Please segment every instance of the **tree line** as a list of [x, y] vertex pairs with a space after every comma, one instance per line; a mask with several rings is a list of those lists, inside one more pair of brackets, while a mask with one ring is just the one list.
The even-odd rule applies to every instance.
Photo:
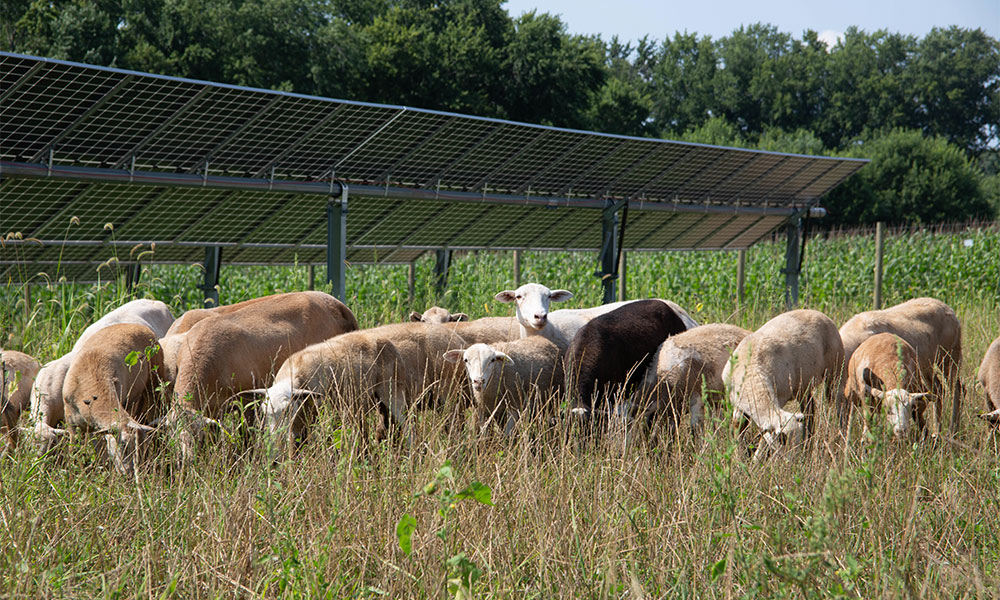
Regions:
[[874, 162], [822, 201], [830, 210], [829, 224], [851, 224], [885, 220], [895, 223], [926, 223], [995, 216], [1000, 202], [1000, 43], [979, 29], [936, 28], [921, 38], [883, 30], [872, 32], [852, 28], [831, 48], [810, 30], [798, 38], [769, 24], [752, 24], [717, 39], [684, 31], [660, 41], [648, 37], [633, 43], [572, 34], [558, 16], [534, 12], [511, 17], [500, 0], [6, 0], [0, 8], [0, 44], [10, 51], [142, 71], [355, 100], [406, 105], [565, 127], [800, 153], [868, 157]]

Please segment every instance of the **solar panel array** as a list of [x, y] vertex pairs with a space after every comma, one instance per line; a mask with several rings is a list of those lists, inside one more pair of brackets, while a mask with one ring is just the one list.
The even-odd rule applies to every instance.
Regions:
[[[866, 163], [862, 160], [791, 155], [575, 131], [403, 107], [359, 103], [151, 75], [0, 52], [0, 235], [8, 238], [0, 251], [0, 269], [6, 278], [25, 278], [58, 262], [76, 277], [94, 279], [95, 267], [114, 257], [125, 263], [144, 251], [143, 261], [200, 262], [204, 245], [222, 245], [226, 264], [325, 262], [327, 185], [340, 181], [349, 185], [348, 262], [407, 262], [432, 248], [474, 249], [509, 248], [594, 250], [600, 245], [600, 209], [606, 199], [631, 201], [625, 247], [642, 250], [746, 248], [781, 224], [795, 208], [807, 207]], [[230, 178], [247, 186], [198, 187], [174, 185], [181, 177]], [[281, 191], [279, 184], [302, 183], [302, 190]], [[160, 174], [157, 182], [136, 175]]]

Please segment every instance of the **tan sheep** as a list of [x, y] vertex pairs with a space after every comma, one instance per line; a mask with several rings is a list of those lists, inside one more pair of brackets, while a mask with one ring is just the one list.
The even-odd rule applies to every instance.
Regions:
[[[949, 306], [938, 300], [926, 297], [913, 299], [887, 309], [863, 312], [849, 319], [840, 329], [845, 351], [845, 364], [859, 345], [868, 338], [879, 333], [893, 333], [909, 343], [915, 349], [922, 373], [932, 370], [941, 376], [934, 379], [934, 387], [930, 390], [934, 397], [939, 430], [942, 426], [942, 414], [941, 401], [945, 391], [941, 383], [946, 383], [952, 390], [952, 405], [951, 426], [954, 433], [959, 425], [962, 387], [958, 377], [962, 359], [961, 326], [955, 313]], [[842, 423], [846, 421], [846, 410], [841, 415]]]
[[333, 296], [320, 292], [299, 292], [268, 297], [236, 311], [203, 319], [181, 334], [183, 340], [167, 340], [163, 343], [171, 353], [177, 353], [166, 362], [176, 364], [165, 369], [175, 375], [172, 390], [173, 403], [164, 423], [170, 426], [177, 424], [181, 427], [180, 446], [185, 460], [191, 460], [206, 425], [218, 425], [215, 421], [234, 408], [230, 401], [238, 392], [270, 384], [273, 372], [292, 354], [310, 345], [357, 329], [357, 321], [349, 309]]
[[0, 438], [6, 439], [5, 448], [10, 451], [14, 451], [19, 438], [19, 431], [18, 422], [22, 413], [30, 407], [30, 394], [36, 377], [41, 367], [37, 360], [30, 356], [20, 352], [0, 349], [0, 398]]
[[647, 427], [657, 415], [666, 415], [668, 429], [675, 427], [685, 407], [689, 406], [692, 431], [696, 433], [701, 430], [704, 418], [704, 400], [709, 397], [720, 400], [724, 392], [722, 372], [737, 345], [752, 332], [736, 326], [725, 324], [706, 324], [668, 338], [659, 348], [645, 374], [640, 394], [646, 407], [642, 415]]
[[132, 324], [115, 324], [98, 331], [78, 350], [65, 378], [62, 391], [67, 425], [85, 431], [104, 434], [108, 452], [116, 467], [123, 473], [131, 473], [141, 433], [153, 430], [147, 424], [160, 416], [165, 408], [156, 389], [162, 364], [155, 334], [147, 326]]
[[1000, 425], [1000, 336], [992, 342], [984, 356], [978, 371], [978, 382], [984, 387], [986, 399], [986, 413], [979, 416], [995, 425]]
[[131, 301], [109, 312], [86, 328], [81, 334], [70, 352], [57, 359], [47, 362], [40, 370], [31, 391], [29, 418], [32, 435], [43, 452], [49, 450], [66, 431], [60, 427], [65, 417], [62, 391], [65, 377], [74, 359], [75, 353], [97, 332], [113, 324], [133, 324], [146, 326], [158, 337], [165, 335], [174, 322], [173, 318], [167, 306], [163, 302], [145, 299]]
[[[733, 409], [733, 424], [742, 429], [747, 416], [762, 430], [765, 443], [759, 446], [755, 458], [761, 458], [766, 447], [778, 450], [785, 440], [795, 443], [802, 442], [811, 431], [814, 415], [813, 389], [821, 383], [825, 385], [827, 398], [841, 398], [841, 377], [844, 361], [843, 344], [834, 322], [818, 311], [802, 309], [784, 313], [772, 319], [740, 342], [734, 353], [734, 359], [726, 363], [722, 375]], [[791, 413], [783, 408], [792, 399], [798, 400], [803, 412]]]
[[846, 401], [853, 406], [869, 405], [881, 412], [881, 406], [885, 406], [888, 421], [897, 437], [908, 435], [912, 422], [916, 422], [918, 431], [923, 432], [925, 424], [924, 415], [927, 393], [916, 391], [928, 388], [936, 375], [926, 367], [922, 372], [914, 347], [901, 338], [891, 333], [879, 333], [867, 339], [859, 345], [850, 358], [845, 389]]

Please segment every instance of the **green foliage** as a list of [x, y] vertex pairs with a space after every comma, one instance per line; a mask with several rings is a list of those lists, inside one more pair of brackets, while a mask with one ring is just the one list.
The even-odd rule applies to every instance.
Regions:
[[[454, 480], [454, 472], [450, 461], [446, 461], [438, 470], [433, 479], [414, 494], [414, 498], [425, 497], [436, 497], [438, 508], [437, 513], [441, 520], [441, 527], [434, 533], [445, 545], [445, 554], [451, 554], [457, 546], [454, 537], [454, 517], [460, 501], [468, 499], [493, 507], [491, 488], [475, 480], [462, 490], [456, 492], [450, 487]], [[481, 577], [482, 572], [474, 562], [463, 552], [458, 552], [447, 557], [444, 563], [446, 570], [446, 583], [448, 594], [457, 600], [471, 598], [474, 584]], [[405, 513], [396, 524], [396, 533], [399, 546], [408, 557], [412, 551], [412, 537], [417, 525], [415, 518]]]
[[883, 221], [893, 224], [952, 222], [992, 216], [993, 210], [981, 187], [982, 175], [960, 149], [940, 137], [930, 138], [911, 130], [895, 130], [874, 136], [852, 147], [848, 155], [871, 158], [872, 162], [844, 184], [830, 193], [824, 201], [835, 223], [850, 223]]

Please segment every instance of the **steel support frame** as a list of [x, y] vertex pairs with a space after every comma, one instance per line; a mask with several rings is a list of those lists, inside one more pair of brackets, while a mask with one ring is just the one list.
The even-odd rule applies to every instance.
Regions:
[[438, 296], [443, 296], [447, 288], [447, 281], [450, 268], [452, 250], [445, 248], [436, 250], [436, 260], [434, 270], [434, 274], [435, 286]]
[[607, 304], [615, 301], [616, 293], [616, 271], [619, 216], [618, 215], [620, 209], [625, 206], [625, 201], [615, 202], [607, 199], [606, 207], [602, 213], [602, 247], [600, 256], [601, 270], [595, 274], [601, 279], [603, 290], [603, 304]]
[[341, 185], [341, 197], [329, 196], [327, 206], [327, 281], [332, 287], [331, 293], [342, 302], [346, 302], [346, 255], [348, 196], [348, 187], [345, 183]]
[[219, 284], [221, 267], [222, 251], [222, 246], [205, 246], [204, 274], [204, 284], [199, 288], [203, 290], [204, 304], [206, 308], [213, 308], [219, 306]]
[[785, 226], [786, 240], [786, 265], [781, 271], [785, 276], [785, 302], [787, 310], [791, 310], [797, 307], [799, 302], [799, 285], [802, 226], [802, 212], [792, 217]]

